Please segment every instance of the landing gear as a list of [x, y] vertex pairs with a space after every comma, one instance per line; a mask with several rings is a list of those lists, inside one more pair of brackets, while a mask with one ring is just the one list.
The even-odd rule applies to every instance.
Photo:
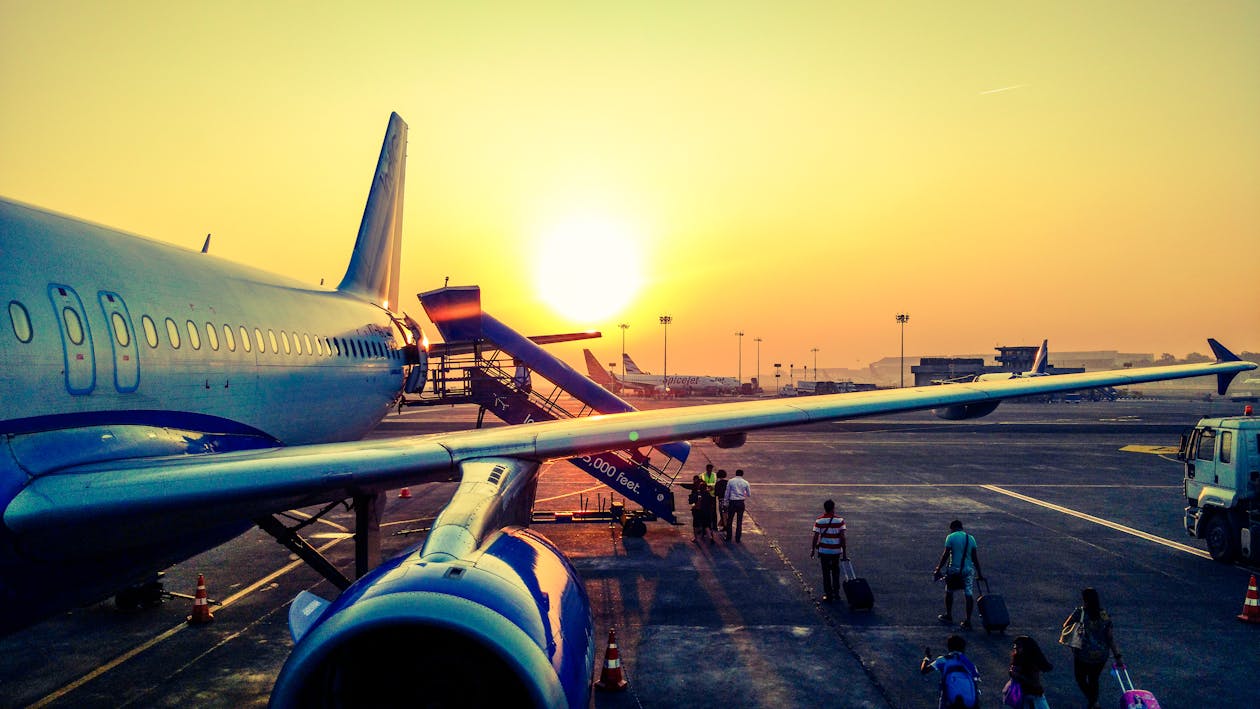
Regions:
[[118, 591], [115, 596], [114, 602], [117, 609], [125, 611], [154, 608], [158, 607], [165, 601], [168, 596], [164, 589], [160, 574], [156, 579], [138, 585], [127, 587]]

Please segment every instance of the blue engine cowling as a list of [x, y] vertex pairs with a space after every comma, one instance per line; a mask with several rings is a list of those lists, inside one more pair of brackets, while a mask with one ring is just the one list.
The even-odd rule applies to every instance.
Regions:
[[948, 420], [964, 420], [982, 417], [992, 413], [998, 406], [1001, 401], [989, 401], [976, 403], [950, 406], [932, 409], [932, 413], [940, 418]]
[[[427, 561], [416, 551], [386, 562], [354, 584], [309, 623], [277, 679], [271, 698], [272, 707], [393, 706], [486, 706], [587, 707], [595, 653], [593, 620], [584, 586], [568, 560], [544, 537], [523, 527], [508, 527], [491, 536], [474, 555], [453, 561]], [[297, 601], [290, 616], [304, 612]]]

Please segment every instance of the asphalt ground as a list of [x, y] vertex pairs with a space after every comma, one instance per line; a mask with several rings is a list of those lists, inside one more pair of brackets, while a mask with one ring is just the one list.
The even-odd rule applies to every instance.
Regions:
[[[1131, 446], [1176, 446], [1178, 434], [1202, 416], [1235, 413], [1242, 405], [1225, 402], [1120, 402], [1066, 404], [1005, 403], [992, 416], [972, 422], [946, 422], [921, 414], [807, 426], [753, 434], [743, 448], [722, 450], [696, 443], [687, 475], [708, 460], [729, 471], [742, 467], [753, 488], [742, 543], [694, 544], [690, 527], [651, 523], [644, 538], [627, 538], [607, 523], [548, 524], [537, 527], [569, 556], [587, 584], [600, 643], [594, 678], [602, 674], [608, 630], [615, 627], [627, 690], [593, 695], [594, 707], [935, 707], [936, 681], [916, 672], [924, 647], [943, 653], [942, 587], [930, 578], [950, 519], [959, 518], [976, 537], [983, 569], [1010, 609], [1013, 624], [1005, 633], [963, 632], [981, 673], [987, 705], [996, 707], [1013, 636], [1033, 635], [1057, 667], [1044, 677], [1051, 706], [1084, 706], [1072, 678], [1070, 654], [1054, 642], [1083, 585], [1098, 587], [1136, 684], [1155, 693], [1165, 707], [1260, 706], [1260, 626], [1238, 622], [1251, 569], [1214, 563], [1182, 530], [1181, 468], [1169, 455], [1121, 450]], [[256, 529], [231, 542], [167, 570], [167, 589], [192, 595], [197, 573], [205, 573], [216, 618], [209, 626], [186, 626], [191, 601], [176, 598], [156, 609], [122, 612], [108, 602], [77, 609], [0, 640], [0, 706], [262, 706], [291, 646], [287, 628], [288, 602], [304, 588], [331, 597], [333, 588]], [[850, 554], [877, 597], [872, 612], [850, 612], [843, 603], [822, 603], [818, 565], [809, 555], [810, 525], [828, 497], [848, 521]], [[453, 483], [413, 488], [409, 501], [391, 494], [383, 528], [385, 551], [396, 553], [422, 541], [429, 523], [454, 490]], [[538, 491], [539, 510], [597, 509], [608, 504], [609, 490], [566, 463], [545, 468]], [[476, 411], [466, 408], [410, 409], [385, 421], [374, 436], [428, 433], [471, 426]], [[340, 509], [309, 529], [308, 537], [343, 569], [352, 568], [351, 514]], [[1104, 705], [1119, 703], [1119, 689], [1112, 678], [1103, 676]]]

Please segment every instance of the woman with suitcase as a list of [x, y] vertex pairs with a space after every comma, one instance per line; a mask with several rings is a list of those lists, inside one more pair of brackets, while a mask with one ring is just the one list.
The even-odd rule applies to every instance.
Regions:
[[1088, 709], [1099, 708], [1100, 677], [1110, 649], [1118, 665], [1122, 665], [1122, 658], [1114, 639], [1112, 621], [1101, 607], [1099, 594], [1093, 587], [1086, 587], [1081, 592], [1082, 602], [1064, 622], [1059, 642], [1071, 648], [1073, 653], [1075, 679], [1087, 701]]

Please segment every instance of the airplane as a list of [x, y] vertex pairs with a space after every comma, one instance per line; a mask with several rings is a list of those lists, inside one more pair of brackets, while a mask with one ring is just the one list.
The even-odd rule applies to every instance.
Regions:
[[669, 396], [733, 394], [739, 392], [739, 383], [735, 378], [700, 375], [654, 375], [640, 369], [628, 354], [623, 354], [624, 376], [618, 376], [614, 371], [604, 369], [589, 349], [583, 349], [588, 375], [597, 382], [614, 391], [626, 391], [644, 395], [657, 395], [663, 393], [667, 384]]
[[[295, 645], [272, 688], [274, 707], [441, 703], [584, 707], [589, 704], [595, 652], [594, 623], [582, 580], [561, 551], [528, 525], [540, 467], [548, 461], [711, 438], [721, 447], [739, 446], [753, 430], [949, 406], [977, 415], [1003, 398], [1216, 374], [1221, 391], [1237, 373], [1257, 368], [1211, 340], [1216, 362], [960, 384], [617, 413], [394, 439], [360, 440], [405, 392], [424, 386], [424, 337], [397, 308], [406, 124], [392, 113], [346, 273], [335, 289], [314, 286], [10, 200], [0, 198], [0, 251], [9, 265], [0, 282], [0, 402], [0, 631], [9, 631], [153, 577], [159, 570], [259, 526], [344, 590], [331, 602], [303, 592], [288, 611]], [[383, 563], [379, 558], [379, 508], [385, 490], [458, 479], [460, 484], [423, 544]], [[345, 578], [282, 521], [284, 511], [322, 504], [328, 509], [352, 499], [356, 518], [356, 581]]]
[[[1022, 372], [998, 372], [982, 373], [966, 379], [971, 382], [1000, 381], [1023, 378], [1048, 376], [1047, 368], [1048, 364], [1048, 339], [1043, 339], [1042, 345], [1038, 348], [1032, 365], [1029, 370]], [[948, 420], [959, 420], [988, 414], [995, 410], [999, 402], [990, 402], [992, 406], [989, 410], [979, 414], [982, 407], [974, 404], [967, 406], [948, 406], [933, 409], [933, 413], [939, 417]], [[953, 380], [941, 383], [957, 383]]]

